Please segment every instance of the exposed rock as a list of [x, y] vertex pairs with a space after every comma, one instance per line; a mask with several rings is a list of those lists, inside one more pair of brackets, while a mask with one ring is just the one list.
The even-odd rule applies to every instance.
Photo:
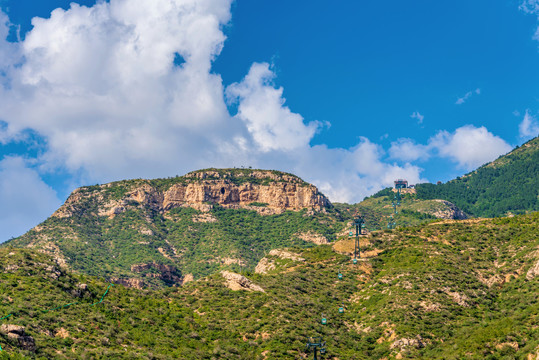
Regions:
[[122, 285], [126, 287], [134, 288], [139, 289], [143, 289], [145, 284], [143, 280], [142, 279], [134, 278], [113, 278], [110, 280], [114, 283]]
[[301, 233], [297, 235], [299, 238], [305, 241], [314, 243], [318, 245], [328, 244], [329, 242], [325, 236], [310, 231], [306, 233]]
[[187, 284], [186, 283], [194, 281], [194, 277], [193, 274], [186, 274], [183, 279], [183, 284]]
[[[313, 208], [319, 211], [329, 205], [329, 201], [323, 195], [319, 194], [317, 189], [311, 185], [304, 186], [299, 184], [290, 177], [287, 182], [281, 181], [271, 182], [265, 185], [248, 182], [237, 185], [226, 179], [203, 180], [199, 182], [172, 185], [164, 194], [163, 209], [167, 210], [181, 206], [201, 205], [208, 202], [218, 204], [226, 208], [243, 208], [250, 207], [251, 202], [267, 203], [265, 212], [281, 213], [287, 210], [300, 210], [304, 208]], [[197, 176], [205, 179], [204, 172], [198, 172]], [[253, 171], [253, 175], [259, 173]]]
[[18, 346], [25, 350], [34, 352], [36, 349], [35, 341], [32, 336], [28, 336], [25, 332], [25, 327], [21, 326], [9, 324], [4, 324], [0, 326], [0, 334], [7, 336], [11, 340], [15, 340], [18, 342]]
[[221, 271], [221, 275], [226, 279], [225, 285], [229, 288], [236, 291], [239, 290], [254, 291], [265, 292], [263, 288], [253, 283], [248, 279], [242, 275], [235, 273], [227, 271]]
[[60, 270], [53, 266], [49, 266], [51, 265], [45, 267], [45, 271], [47, 272], [47, 276], [52, 279], [55, 280], [59, 279], [62, 274]]
[[422, 301], [418, 304], [427, 312], [436, 312], [440, 311], [441, 307], [442, 306], [438, 303], [431, 303], [424, 301]]
[[217, 220], [213, 215], [206, 213], [202, 214], [193, 216], [192, 221], [196, 223], [213, 223], [217, 221]]
[[131, 271], [135, 273], [139, 273], [153, 269], [158, 272], [154, 273], [148, 273], [144, 276], [157, 278], [163, 281], [176, 284], [181, 284], [182, 282], [181, 272], [174, 266], [170, 265], [159, 264], [154, 262], [150, 263], [131, 265]]
[[13, 334], [24, 335], [25, 333], [25, 327], [23, 326], [8, 324], [2, 324], [0, 327], [0, 333], [3, 335], [7, 335], [11, 333]]
[[240, 259], [234, 258], [226, 257], [224, 258], [218, 258], [218, 261], [225, 265], [238, 264], [236, 265], [244, 266], [246, 265], [244, 261]]
[[445, 293], [451, 297], [457, 304], [464, 307], [468, 307], [470, 305], [466, 302], [470, 300], [465, 294], [461, 294], [457, 292], [453, 292], [448, 289], [449, 288], [444, 288]]
[[439, 209], [430, 213], [432, 215], [440, 219], [451, 219], [458, 220], [467, 219], [468, 215], [461, 210], [454, 204], [448, 201], [439, 199], [435, 199], [434, 201], [438, 202], [448, 207], [444, 209]]
[[69, 337], [70, 335], [68, 331], [64, 328], [62, 327], [56, 331], [54, 336], [57, 337], [64, 338], [64, 339]]
[[[305, 261], [305, 259], [295, 253], [284, 250], [274, 249], [269, 252], [268, 255], [277, 257], [281, 259], [288, 259], [294, 261]], [[255, 268], [255, 273], [265, 274], [272, 270], [276, 268], [275, 262], [271, 259], [264, 257], [259, 262]]]
[[11, 273], [12, 273], [19, 269], [19, 266], [15, 264], [9, 264], [4, 268], [4, 272]]
[[255, 273], [260, 274], [265, 274], [272, 270], [274, 270], [276, 267], [273, 261], [269, 260], [268, 258], [264, 257], [259, 262], [255, 268]]
[[88, 288], [87, 284], [78, 284], [76, 288], [77, 289], [72, 289], [71, 292], [72, 296], [81, 298], [82, 296], [83, 298], [84, 294], [88, 292]]
[[393, 349], [398, 348], [402, 351], [409, 347], [421, 348], [425, 347], [425, 344], [421, 336], [419, 335], [418, 335], [414, 338], [402, 338], [395, 341], [391, 344], [390, 348]]
[[480, 273], [478, 273], [477, 277], [480, 282], [486, 285], [490, 288], [494, 285], [498, 285], [502, 284], [506, 281], [505, 280], [501, 275], [497, 274], [495, 274], [487, 278], [486, 278]]
[[[416, 194], [416, 189], [414, 188], [401, 188], [400, 191], [401, 194]], [[396, 193], [400, 190], [393, 188], [392, 187], [392, 191], [395, 193]]]
[[289, 259], [295, 261], [305, 261], [305, 259], [299, 256], [299, 254], [294, 253], [284, 250], [274, 249], [269, 252], [269, 256], [274, 256], [278, 257], [282, 259]]
[[[332, 205], [327, 198], [319, 192], [317, 188], [292, 175], [288, 174], [262, 170], [255, 170], [243, 173], [235, 173], [231, 170], [222, 174], [216, 171], [206, 170], [189, 173], [183, 177], [184, 181], [179, 181], [163, 191], [151, 186], [149, 182], [141, 180], [133, 185], [124, 185], [132, 188], [119, 200], [109, 200], [104, 205], [106, 191], [115, 183], [102, 185], [96, 188], [80, 188], [74, 191], [62, 206], [54, 213], [53, 217], [66, 218], [84, 210], [79, 205], [83, 199], [91, 198], [97, 202], [98, 208], [96, 215], [101, 216], [113, 217], [126, 211], [130, 208], [143, 206], [159, 212], [165, 212], [178, 207], [191, 207], [204, 212], [211, 210], [214, 204], [233, 209], [244, 208], [254, 210], [263, 215], [278, 214], [288, 210], [297, 211], [305, 208], [317, 211], [321, 211]], [[213, 221], [211, 217], [196, 217], [192, 221]], [[266, 206], [252, 206], [251, 203], [264, 203]], [[239, 178], [246, 179], [240, 182], [233, 180]]]
[[526, 279], [531, 280], [535, 277], [539, 276], [539, 260], [538, 260], [535, 265], [531, 267], [528, 271], [526, 275]]
[[159, 246], [157, 250], [166, 258], [170, 260], [173, 260], [173, 258], [168, 254], [164, 248], [160, 247]]
[[154, 234], [154, 233], [151, 229], [143, 228], [144, 229], [139, 229], [139, 233], [144, 234], [142, 235], [153, 236]]
[[510, 347], [517, 351], [519, 350], [519, 347], [518, 342], [505, 342], [496, 345], [496, 349], [501, 350], [506, 347]]

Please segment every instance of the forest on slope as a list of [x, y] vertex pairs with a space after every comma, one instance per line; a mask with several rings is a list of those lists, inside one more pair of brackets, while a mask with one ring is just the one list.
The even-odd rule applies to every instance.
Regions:
[[[512, 217], [482, 220], [440, 221], [410, 227], [376, 232], [361, 238], [362, 259], [354, 265], [348, 253], [353, 241], [344, 236], [334, 243], [310, 248], [292, 247], [285, 250], [294, 257], [288, 258], [273, 252], [264, 258], [275, 266], [267, 272], [243, 272], [243, 277], [263, 291], [234, 290], [228, 287], [222, 274], [217, 273], [179, 287], [143, 291], [113, 285], [101, 304], [90, 306], [101, 299], [109, 283], [62, 268], [46, 255], [30, 249], [0, 248], [0, 319], [0, 326], [23, 326], [25, 334], [35, 341], [35, 349], [24, 349], [16, 336], [9, 336], [0, 329], [0, 359], [43, 359], [54, 358], [77, 359], [103, 358], [158, 359], [279, 359], [304, 358], [307, 336], [322, 336], [326, 342], [326, 359], [374, 359], [399, 357], [421, 359], [509, 359], [534, 357], [539, 351], [539, 253], [539, 213]], [[323, 314], [328, 319], [325, 326], [320, 321]], [[76, 302], [73, 306], [61, 307]]]
[[537, 137], [492, 162], [487, 164], [468, 174], [443, 184], [437, 185], [424, 183], [416, 185], [417, 199], [443, 199], [452, 202], [465, 212], [475, 217], [492, 217], [513, 214], [519, 214], [539, 210], [539, 137]]

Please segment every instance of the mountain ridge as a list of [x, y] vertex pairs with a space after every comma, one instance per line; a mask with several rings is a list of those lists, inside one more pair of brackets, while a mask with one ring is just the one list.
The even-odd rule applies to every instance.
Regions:
[[536, 137], [495, 160], [482, 166], [477, 169], [446, 183], [437, 185], [424, 183], [426, 184], [416, 184], [417, 198], [425, 200], [432, 199], [443, 199], [453, 203], [465, 212], [476, 217], [492, 217], [516, 214], [539, 210], [539, 137]]
[[254, 268], [261, 257], [275, 247], [301, 245], [310, 246], [331, 241], [344, 225], [338, 222], [339, 217], [330, 201], [314, 186], [291, 174], [270, 170], [236, 169], [206, 169], [192, 172], [180, 177], [150, 180], [136, 179], [83, 187], [74, 191], [65, 202], [51, 217], [22, 236], [0, 245], [35, 248], [50, 253], [61, 263], [85, 274], [99, 276], [129, 286], [141, 288], [147, 286], [178, 286], [187, 281], [221, 270], [232, 270], [242, 267]]

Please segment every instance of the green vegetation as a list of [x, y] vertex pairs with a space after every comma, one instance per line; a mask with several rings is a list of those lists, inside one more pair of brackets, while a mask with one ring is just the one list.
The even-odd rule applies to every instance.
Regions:
[[[410, 193], [403, 194], [396, 218], [397, 230], [384, 230], [392, 209], [393, 191], [387, 188], [355, 205], [338, 204], [321, 212], [305, 210], [265, 216], [248, 209], [226, 209], [215, 204], [204, 212], [186, 207], [158, 210], [150, 205], [121, 203], [127, 193], [148, 183], [162, 191], [189, 178], [185, 177], [155, 180], [134, 180], [80, 188], [77, 203], [61, 209], [69, 214], [52, 217], [23, 236], [0, 245], [0, 324], [23, 325], [26, 334], [35, 340], [36, 351], [25, 350], [17, 339], [0, 332], [0, 359], [94, 359], [282, 359], [303, 358], [307, 336], [322, 336], [327, 343], [327, 359], [388, 359], [397, 357], [421, 359], [525, 359], [539, 352], [539, 276], [534, 269], [539, 265], [539, 212], [495, 219], [435, 220], [433, 215], [455, 210], [445, 202]], [[346, 236], [348, 223], [357, 212], [366, 219], [368, 230], [382, 229], [362, 237], [362, 258], [355, 266], [345, 252], [354, 242]], [[484, 168], [525, 170], [512, 165], [534, 155], [532, 142]], [[219, 270], [239, 272], [264, 291], [231, 290]], [[143, 280], [146, 288], [139, 290], [118, 285], [108, 288], [108, 279]], [[211, 170], [228, 179], [246, 177], [251, 169]], [[108, 201], [124, 207], [113, 216], [97, 216]], [[300, 238], [324, 236], [331, 244], [316, 246]], [[264, 275], [253, 271], [262, 258], [270, 266]], [[481, 184], [475, 179], [483, 168], [466, 177], [466, 183]], [[261, 211], [268, 204], [254, 202], [249, 205]], [[195, 281], [179, 286], [189, 273]], [[268, 252], [285, 248], [289, 255]], [[323, 313], [329, 324], [319, 323]], [[337, 311], [344, 304], [344, 314]], [[57, 265], [65, 260], [66, 268]]]
[[[307, 214], [307, 210], [296, 212], [288, 211], [277, 215], [263, 216], [252, 210], [239, 209], [235, 210], [215, 206], [208, 214], [191, 208], [175, 208], [164, 215], [147, 208], [128, 210], [111, 218], [94, 216], [97, 205], [87, 200], [84, 211], [68, 218], [51, 217], [42, 224], [40, 231], [32, 230], [21, 237], [1, 245], [22, 247], [46, 237], [54, 240], [54, 245], [72, 269], [88, 275], [109, 279], [126, 278], [141, 278], [148, 286], [171, 286], [171, 282], [158, 276], [159, 270], [154, 268], [141, 272], [132, 270], [133, 265], [154, 263], [173, 266], [177, 269], [177, 276], [192, 274], [195, 279], [209, 275], [221, 269], [240, 269], [253, 270], [259, 259], [272, 249], [291, 246], [310, 247], [315, 246], [300, 239], [300, 234], [311, 232], [325, 236], [330, 241], [335, 241], [337, 232], [342, 231], [344, 225], [335, 211], [330, 210], [326, 213]], [[40, 244], [47, 248], [49, 240]]]
[[347, 204], [334, 203], [335, 209], [341, 213], [343, 218], [350, 221], [356, 213], [360, 215], [366, 220], [366, 226], [368, 230], [373, 231], [387, 228], [389, 217], [392, 216], [398, 226], [411, 226], [438, 219], [434, 214], [446, 212], [451, 209], [445, 203], [433, 200], [423, 200], [417, 199], [416, 195], [412, 193], [405, 193], [401, 194], [401, 199], [397, 214], [394, 214], [394, 210], [392, 204], [395, 194], [391, 188], [386, 188], [371, 196], [366, 198], [360, 203], [351, 205]]
[[[237, 185], [241, 185], [245, 183], [249, 183], [259, 185], [268, 185], [273, 182], [293, 182], [298, 184], [301, 186], [307, 186], [309, 184], [295, 175], [288, 173], [275, 170], [269, 170], [245, 168], [224, 169], [214, 168], [209, 168], [191, 172], [185, 175], [185, 178], [194, 179], [203, 180], [196, 177], [201, 173], [206, 173], [205, 180], [224, 180]], [[270, 176], [264, 177], [260, 176], [261, 173], [266, 173]]]
[[[62, 270], [45, 255], [32, 250], [8, 248], [0, 249], [0, 314], [14, 313], [14, 316], [0, 322], [25, 326], [26, 334], [36, 339], [36, 353], [22, 350], [16, 341], [0, 334], [1, 359], [31, 358], [40, 359], [56, 358], [77, 359], [96, 358], [171, 359], [289, 359], [302, 357], [307, 336], [323, 336], [327, 343], [327, 358], [352, 359], [394, 358], [399, 352], [403, 358], [429, 359], [524, 359], [539, 350], [539, 328], [538, 275], [527, 279], [526, 275], [539, 259], [536, 252], [539, 242], [539, 212], [527, 215], [489, 220], [457, 222], [439, 222], [375, 233], [368, 237], [362, 250], [365, 254], [378, 253], [354, 266], [349, 257], [335, 253], [330, 246], [288, 248], [306, 261], [284, 260], [276, 263], [278, 268], [265, 275], [244, 271], [244, 275], [266, 292], [233, 291], [226, 287], [220, 274], [214, 274], [181, 287], [156, 290], [127, 289], [121, 286], [112, 287], [104, 301], [96, 306], [74, 306], [46, 313], [38, 311], [75, 301], [89, 304], [98, 301], [107, 287], [107, 283], [90, 277]], [[322, 313], [328, 318], [328, 325], [319, 324]], [[345, 314], [338, 314], [338, 308], [344, 302]], [[345, 275], [341, 281], [336, 277], [339, 271]], [[87, 284], [87, 290], [81, 291], [81, 284]]]
[[425, 184], [418, 184], [416, 187], [418, 199], [444, 199], [454, 203], [465, 212], [474, 216], [485, 217], [490, 217], [524, 213], [539, 210], [539, 138], [535, 138], [504, 156], [464, 176], [441, 185]]

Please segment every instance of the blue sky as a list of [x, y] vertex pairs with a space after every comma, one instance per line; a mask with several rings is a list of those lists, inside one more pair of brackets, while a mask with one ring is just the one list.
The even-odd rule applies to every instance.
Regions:
[[167, 177], [205, 167], [249, 166], [290, 171], [315, 184], [334, 201], [357, 202], [402, 176], [413, 182], [447, 180], [463, 174], [538, 135], [539, 62], [536, 1], [408, 1], [160, 0], [77, 1], [49, 1], [0, 0], [0, 202], [0, 240], [21, 234], [51, 214], [77, 186], [131, 178]]

